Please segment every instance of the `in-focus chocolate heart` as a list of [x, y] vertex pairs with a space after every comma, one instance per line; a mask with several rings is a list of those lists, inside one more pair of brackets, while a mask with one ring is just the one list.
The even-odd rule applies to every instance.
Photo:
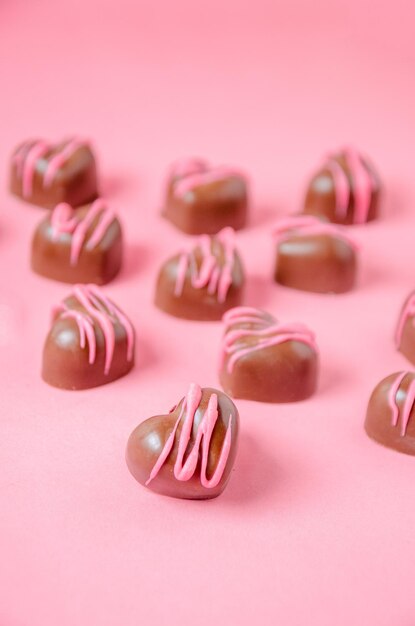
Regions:
[[191, 384], [187, 394], [169, 414], [155, 416], [144, 421], [132, 432], [127, 444], [126, 459], [129, 470], [139, 483], [160, 494], [183, 499], [208, 499], [216, 497], [223, 491], [229, 480], [237, 451], [239, 424], [239, 416], [237, 408], [229, 397], [221, 391], [210, 388], [202, 388], [196, 384]]
[[53, 145], [45, 140], [28, 140], [18, 146], [12, 156], [11, 163], [10, 186], [11, 192], [27, 202], [50, 209], [64, 201], [74, 207], [80, 206], [91, 202], [97, 198], [97, 177], [95, 156], [88, 142], [77, 137], [73, 137]]

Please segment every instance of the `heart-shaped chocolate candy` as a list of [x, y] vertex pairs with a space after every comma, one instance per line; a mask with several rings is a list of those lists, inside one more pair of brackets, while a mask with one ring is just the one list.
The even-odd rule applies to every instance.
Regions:
[[250, 307], [238, 307], [227, 312], [224, 317], [225, 331], [222, 341], [220, 365], [220, 381], [225, 391], [233, 397], [266, 402], [291, 402], [305, 399], [314, 393], [317, 384], [318, 370], [318, 353], [314, 335], [305, 325], [296, 323], [280, 323], [269, 313]]
[[222, 166], [213, 167], [203, 159], [189, 158], [178, 161], [172, 166], [168, 180], [164, 216], [172, 222], [176, 227], [189, 234], [215, 234], [225, 227], [229, 226], [237, 230], [245, 226], [247, 218], [248, 199], [247, 182], [246, 177], [240, 172], [232, 168]]
[[18, 146], [12, 156], [11, 165], [11, 179], [10, 184], [11, 192], [26, 201], [47, 208], [52, 208], [63, 201], [74, 207], [92, 202], [97, 196], [97, 178], [95, 157], [89, 144], [80, 138], [75, 137], [55, 144], [42, 140], [28, 140]]
[[74, 390], [91, 388], [111, 382], [128, 373], [134, 365], [135, 334], [133, 326], [125, 314], [95, 285], [75, 285], [72, 294], [54, 309], [52, 325], [45, 342], [43, 353], [42, 376], [45, 381], [55, 387]]
[[75, 209], [65, 203], [61, 203], [40, 223], [35, 232], [32, 244], [31, 266], [35, 272], [45, 277], [69, 283], [86, 283], [105, 284], [114, 278], [120, 269], [122, 261], [122, 236], [121, 225], [115, 214], [102, 199], [97, 199], [93, 204]]
[[231, 228], [226, 228], [213, 237], [206, 235], [198, 237], [193, 247], [183, 251], [166, 261], [163, 265], [159, 273], [156, 286], [155, 303], [158, 308], [176, 317], [193, 320], [206, 321], [220, 320], [225, 311], [241, 304], [243, 296], [244, 280], [243, 266], [235, 245], [235, 234]]
[[126, 460], [130, 471], [137, 481], [157, 493], [177, 498], [192, 499], [207, 499], [217, 497], [224, 489], [228, 482], [237, 451], [239, 420], [238, 410], [230, 398], [222, 392], [211, 388], [202, 388], [196, 384], [191, 384], [188, 393], [170, 413], [149, 418], [140, 424], [131, 434], [126, 448]]
[[304, 215], [280, 220], [276, 225], [273, 233], [276, 241], [277, 251], [274, 278], [276, 282], [291, 288], [318, 293], [340, 294], [350, 290], [355, 286], [358, 262], [358, 247], [345, 228], [322, 220], [311, 215]]

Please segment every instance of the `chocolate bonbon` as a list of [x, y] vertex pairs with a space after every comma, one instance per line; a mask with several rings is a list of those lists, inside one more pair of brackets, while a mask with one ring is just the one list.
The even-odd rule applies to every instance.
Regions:
[[348, 147], [328, 157], [312, 178], [306, 193], [304, 208], [304, 213], [322, 216], [333, 222], [341, 224], [362, 224], [372, 220], [378, 216], [380, 196], [380, 185], [379, 178], [372, 165], [353, 148]]
[[411, 363], [415, 364], [415, 290], [407, 298], [402, 308], [398, 321], [395, 334], [395, 343], [397, 348]]
[[122, 234], [120, 222], [104, 200], [98, 199], [90, 205], [75, 209], [65, 203], [60, 203], [39, 225], [35, 232], [32, 243], [31, 266], [35, 272], [45, 277], [68, 283], [92, 283], [103, 285], [112, 280], [120, 270], [122, 262]]
[[189, 234], [214, 234], [228, 226], [236, 230], [244, 227], [247, 221], [248, 199], [247, 181], [245, 176], [235, 169], [223, 166], [212, 167], [205, 160], [194, 158], [179, 160], [172, 166], [168, 182], [163, 215], [182, 231]]
[[128, 373], [134, 365], [135, 337], [134, 329], [129, 319], [96, 285], [75, 285], [71, 294], [62, 303], [55, 307], [52, 313], [52, 324], [44, 345], [42, 369], [42, 378], [51, 385], [59, 388], [76, 390], [96, 387], [113, 381]]
[[310, 215], [304, 215], [297, 217], [282, 219], [274, 228], [273, 233], [277, 250], [274, 277], [275, 281], [285, 286], [301, 290], [319, 293], [343, 293], [352, 289], [355, 285], [357, 272], [357, 245], [347, 233], [345, 228], [340, 227]]
[[126, 457], [128, 468], [136, 480], [156, 493], [178, 498], [193, 499], [207, 499], [217, 497], [227, 485], [236, 456], [239, 426], [239, 416], [237, 408], [229, 397], [222, 392], [211, 388], [202, 388], [196, 384], [191, 384], [186, 396], [167, 414], [151, 417], [140, 424], [131, 434], [127, 444]]
[[225, 328], [222, 340], [219, 373], [220, 382], [225, 392], [231, 396], [237, 398], [276, 403], [301, 401], [309, 397], [316, 391], [319, 365], [318, 351], [314, 335], [305, 325], [297, 323], [281, 323], [268, 313], [252, 307], [239, 307], [226, 312], [223, 319]]
[[365, 423], [365, 430], [370, 438], [387, 447], [406, 454], [415, 455], [415, 372], [402, 371], [391, 375], [382, 380], [373, 391], [368, 405]]
[[174, 256], [163, 265], [159, 273], [156, 288], [155, 303], [162, 310], [176, 317], [193, 320], [220, 320], [224, 312], [230, 308], [241, 304], [243, 296], [244, 276], [242, 264], [236, 249], [234, 231], [227, 227], [213, 237], [206, 235], [201, 235], [191, 247]]
[[89, 203], [97, 198], [97, 177], [95, 156], [89, 144], [80, 138], [75, 137], [56, 144], [52, 144], [43, 140], [29, 140], [19, 145], [12, 156], [10, 190], [16, 195], [26, 201], [47, 208], [52, 208], [63, 201], [75, 207]]

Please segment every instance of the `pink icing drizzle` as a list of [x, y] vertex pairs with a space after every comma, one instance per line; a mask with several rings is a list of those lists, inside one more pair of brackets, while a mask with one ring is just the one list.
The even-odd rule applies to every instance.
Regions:
[[240, 172], [225, 166], [218, 166], [218, 167], [201, 170], [194, 173], [190, 173], [177, 181], [174, 187], [174, 194], [178, 197], [183, 197], [184, 195], [198, 186], [210, 184], [216, 182], [229, 178], [237, 178], [245, 180], [245, 176]]
[[132, 361], [134, 350], [134, 330], [130, 321], [114, 303], [106, 297], [96, 285], [75, 285], [73, 289], [73, 295], [84, 308], [86, 312], [71, 309], [64, 301], [54, 309], [53, 316], [59, 315], [63, 318], [73, 318], [77, 323], [80, 335], [80, 345], [83, 350], [88, 342], [89, 356], [89, 364], [95, 363], [97, 342], [94, 327], [94, 322], [98, 325], [104, 335], [105, 349], [105, 376], [109, 373], [113, 357], [115, 345], [115, 330], [114, 325], [117, 320], [125, 330], [127, 341], [127, 360]]
[[406, 323], [409, 318], [415, 316], [415, 292], [408, 297], [403, 308], [400, 316], [398, 322], [395, 335], [395, 343], [397, 348], [399, 349], [401, 344], [403, 331], [404, 327]]
[[185, 461], [184, 459], [192, 433], [196, 414], [202, 398], [202, 390], [199, 385], [193, 383], [190, 386], [186, 397], [183, 401], [179, 416], [146, 482], [146, 486], [156, 477], [164, 464], [174, 445], [177, 429], [184, 415], [184, 419], [179, 438], [178, 450], [173, 473], [176, 480], [187, 481], [194, 476], [201, 452], [201, 461], [200, 480], [203, 487], [208, 488], [215, 488], [223, 477], [231, 447], [232, 427], [232, 415], [230, 415], [228, 425], [217, 465], [211, 478], [207, 479], [207, 472], [210, 444], [214, 428], [218, 418], [218, 396], [214, 393], [210, 396], [207, 408], [198, 426], [195, 441]]
[[328, 169], [332, 175], [335, 189], [336, 203], [336, 215], [342, 218], [346, 217], [350, 199], [350, 187], [348, 178], [344, 170], [334, 158], [331, 158], [327, 164]]
[[[354, 201], [354, 223], [358, 224], [362, 224], [367, 221], [372, 195], [377, 181], [372, 173], [366, 165], [357, 150], [351, 147], [347, 147], [342, 152], [344, 155], [352, 180], [352, 186]], [[351, 189], [348, 177], [342, 167], [337, 161], [334, 156], [331, 156], [326, 165], [332, 175], [335, 188], [336, 198], [336, 212], [341, 218], [346, 216], [349, 204]]]
[[[203, 235], [198, 238], [198, 242], [193, 250], [183, 252], [180, 256], [178, 264], [176, 281], [174, 294], [178, 298], [182, 293], [187, 273], [190, 268], [191, 281], [192, 287], [196, 289], [207, 287], [209, 294], [217, 293], [217, 298], [220, 303], [224, 302], [232, 282], [232, 271], [235, 260], [235, 238], [233, 229], [228, 227], [222, 230], [216, 235], [216, 239], [222, 244], [224, 252], [225, 262], [221, 268], [216, 255], [212, 253], [212, 238], [207, 235]], [[195, 253], [198, 248], [201, 250], [203, 259], [198, 272]]]
[[[257, 351], [289, 341], [298, 341], [306, 344], [314, 350], [318, 351], [315, 341], [315, 336], [305, 325], [297, 323], [283, 324], [278, 322], [273, 316], [253, 307], [237, 307], [227, 311], [223, 317], [225, 332], [222, 342], [221, 367], [228, 356], [227, 367], [228, 373], [232, 373], [235, 364], [240, 358]], [[257, 343], [245, 347], [243, 342], [237, 343], [243, 338], [251, 338], [258, 339]], [[233, 328], [240, 324], [253, 324], [256, 328]]]
[[402, 415], [399, 407], [397, 403], [397, 396], [404, 378], [411, 373], [406, 371], [399, 373], [390, 388], [388, 395], [388, 404], [392, 411], [392, 424], [395, 428], [398, 424], [399, 418], [401, 415], [401, 423], [400, 436], [404, 438], [409, 423], [411, 412], [413, 408], [415, 400], [415, 379], [411, 381], [404, 402]]
[[[37, 141], [29, 141], [21, 145], [12, 159], [16, 165], [18, 174], [22, 179], [22, 194], [24, 198], [28, 198], [32, 193], [34, 176], [39, 159], [45, 158], [48, 152], [52, 151], [52, 146], [46, 142], [41, 140]], [[44, 172], [43, 183], [44, 187], [50, 186], [57, 172], [63, 165], [74, 153], [79, 148], [86, 143], [76, 138], [73, 138], [65, 143], [61, 150], [52, 156], [46, 163], [46, 168]]]
[[47, 168], [45, 172], [43, 182], [45, 187], [49, 187], [52, 183], [57, 172], [64, 164], [80, 147], [85, 143], [77, 138], [73, 138], [57, 153], [49, 160]]
[[70, 264], [73, 266], [77, 264], [88, 231], [95, 220], [99, 217], [100, 218], [86, 244], [86, 248], [91, 250], [98, 245], [105, 235], [109, 227], [115, 218], [114, 212], [107, 207], [105, 202], [101, 199], [97, 199], [91, 206], [83, 218], [77, 217], [77, 213], [73, 210], [71, 206], [65, 203], [58, 204], [53, 211], [51, 218], [52, 234], [52, 240], [56, 241], [61, 234], [68, 233], [72, 235], [70, 259]]
[[350, 236], [346, 231], [346, 229], [332, 223], [324, 221], [311, 215], [300, 216], [282, 219], [275, 225], [272, 232], [278, 243], [282, 242], [293, 236], [310, 236], [329, 235], [345, 241], [354, 249], [358, 249], [358, 245]]

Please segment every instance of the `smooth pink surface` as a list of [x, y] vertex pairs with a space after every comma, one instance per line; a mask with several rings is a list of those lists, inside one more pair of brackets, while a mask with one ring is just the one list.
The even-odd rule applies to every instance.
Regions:
[[[413, 626], [415, 619], [413, 588], [415, 565], [415, 458], [376, 446], [362, 431], [366, 405], [373, 387], [386, 375], [409, 367], [392, 343], [395, 323], [405, 297], [415, 286], [415, 164], [413, 2], [274, 0], [142, 1], [76, 0], [69, 2], [2, 0], [0, 7], [0, 190], [0, 357], [1, 361], [0, 426], [0, 626], [138, 626], [237, 624], [241, 626]], [[166, 168], [178, 156], [200, 153], [211, 161], [234, 164], [251, 175], [254, 212], [250, 227], [236, 235], [248, 274], [247, 305], [263, 307], [280, 319], [298, 319], [315, 330], [321, 353], [322, 376], [318, 395], [300, 404], [278, 406], [239, 401], [241, 428], [239, 454], [229, 486], [220, 497], [207, 503], [162, 498], [137, 485], [126, 468], [124, 453], [128, 435], [141, 420], [170, 409], [193, 379], [203, 386], [218, 385], [216, 368], [222, 331], [221, 324], [178, 321], [152, 307], [157, 270], [171, 250], [180, 249], [188, 239], [160, 217]], [[105, 196], [120, 209], [128, 244], [125, 269], [107, 290], [137, 326], [137, 366], [126, 378], [105, 387], [77, 393], [54, 390], [40, 380], [40, 358], [51, 306], [66, 296], [68, 287], [29, 273], [30, 240], [43, 210], [21, 203], [6, 192], [8, 160], [16, 144], [28, 136], [61, 137], [72, 133], [91, 137], [99, 155]], [[336, 297], [300, 293], [270, 283], [275, 247], [270, 233], [275, 218], [298, 210], [306, 183], [322, 153], [346, 142], [357, 146], [372, 158], [384, 180], [385, 194], [381, 220], [352, 230], [361, 246], [361, 283], [355, 291]]]

